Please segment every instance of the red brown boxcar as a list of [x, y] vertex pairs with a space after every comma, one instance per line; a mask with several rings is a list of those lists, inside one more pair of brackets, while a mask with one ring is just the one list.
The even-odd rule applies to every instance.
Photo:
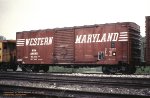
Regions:
[[150, 64], [150, 16], [147, 16], [146, 19], [146, 62], [149, 66]]
[[[32, 69], [35, 71], [37, 71], [39, 70], [39, 66], [35, 66], [35, 65], [39, 65], [42, 64], [40, 65], [44, 64], [42, 65], [48, 64], [52, 64], [53, 62], [53, 44], [52, 46], [53, 40], [53, 32], [55, 31], [48, 29], [50, 30], [40, 30], [30, 31], [18, 32], [17, 35], [17, 44], [16, 42], [17, 50], [17, 61], [22, 64], [23, 64], [22, 69], [24, 71]], [[43, 70], [48, 70], [48, 68], [47, 66], [43, 67], [46, 68]]]
[[[17, 54], [17, 59], [21, 64], [28, 65], [39, 66], [36, 64], [41, 64], [45, 66], [53, 65], [74, 66], [90, 66], [92, 67], [101, 65], [104, 73], [125, 72], [130, 72], [130, 73], [135, 71], [135, 67], [133, 66], [140, 64], [140, 29], [138, 25], [134, 23], [130, 22], [124, 22], [120, 23], [116, 23], [104, 24], [97, 25], [83, 26], [66, 28], [62, 28], [50, 30], [42, 30], [23, 32], [17, 33], [17, 51], [19, 51]], [[44, 65], [47, 64], [49, 65]]]

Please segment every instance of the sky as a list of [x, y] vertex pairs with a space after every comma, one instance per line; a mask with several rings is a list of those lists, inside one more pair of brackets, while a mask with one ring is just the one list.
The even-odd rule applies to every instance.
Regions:
[[150, 5], [150, 0], [0, 0], [0, 35], [4, 36], [8, 39], [16, 39], [16, 32], [44, 29], [52, 28], [65, 27], [80, 26], [85, 25], [102, 24], [106, 23], [125, 22], [134, 22], [141, 26], [141, 35], [145, 37], [145, 16], [150, 16]]

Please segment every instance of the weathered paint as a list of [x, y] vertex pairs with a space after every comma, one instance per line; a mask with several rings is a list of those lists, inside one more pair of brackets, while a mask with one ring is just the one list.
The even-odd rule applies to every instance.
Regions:
[[15, 62], [14, 58], [16, 55], [16, 41], [14, 40], [3, 40], [1, 41], [0, 42], [0, 62], [8, 63], [12, 62], [11, 63]]
[[147, 16], [146, 19], [145, 23], [146, 21], [146, 61], [149, 66], [150, 64], [150, 16]]
[[[120, 62], [126, 63], [129, 64], [139, 63], [140, 61], [140, 52], [137, 48], [140, 44], [140, 40], [136, 40], [134, 39], [140, 39], [139, 27], [136, 24], [132, 23], [117, 23], [115, 24], [107, 24], [95, 26], [80, 28], [75, 29], [76, 40], [75, 49], [75, 63], [94, 63], [104, 65], [114, 65], [119, 63]], [[132, 32], [128, 29], [135, 29], [134, 32]], [[137, 47], [132, 44], [135, 43], [135, 40], [137, 44]], [[133, 59], [133, 63], [132, 61], [131, 59]], [[133, 52], [137, 51], [136, 52], [136, 53]]]
[[2, 62], [2, 59], [3, 53], [2, 50], [3, 52], [2, 48], [3, 50], [2, 43], [0, 40], [0, 62]]
[[54, 34], [54, 63], [60, 64], [61, 63], [74, 63], [74, 48], [75, 50], [74, 45], [75, 40], [74, 37], [74, 30], [72, 29], [67, 30], [67, 29], [65, 30], [56, 30], [56, 32]]
[[[17, 33], [17, 50], [19, 50], [17, 56], [18, 61], [20, 61], [24, 64], [77, 64], [81, 63], [86, 64], [99, 64], [103, 65], [105, 64], [114, 65], [121, 61], [122, 62], [129, 64], [139, 63], [139, 59], [140, 57], [138, 48], [140, 43], [140, 37], [139, 26], [134, 23], [124, 22], [126, 23], [115, 23], [98, 25], [86, 26], [67, 28], [63, 28], [48, 30], [44, 30], [30, 31]], [[137, 44], [139, 45], [134, 45]]]
[[53, 44], [52, 46], [53, 40], [53, 30], [36, 30], [38, 31], [23, 32], [19, 32], [16, 34], [17, 38], [17, 61], [22, 62], [24, 64], [48, 64], [53, 63]]

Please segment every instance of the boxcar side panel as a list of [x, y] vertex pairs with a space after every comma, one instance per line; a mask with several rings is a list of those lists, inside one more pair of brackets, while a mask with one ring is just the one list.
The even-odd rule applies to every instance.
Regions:
[[115, 28], [116, 27], [115, 29], [117, 29], [114, 31], [119, 32], [118, 42], [116, 42], [117, 44], [116, 43], [117, 50], [116, 54], [117, 58], [118, 61], [116, 62], [120, 62], [120, 60], [122, 64], [123, 63], [129, 64], [129, 50], [130, 52], [129, 47], [129, 34], [128, 30], [127, 25], [126, 23], [119, 23], [121, 24], [116, 24]]
[[90, 27], [88, 28], [81, 28], [75, 29], [75, 37], [76, 35], [75, 40], [75, 62], [78, 63], [93, 63], [97, 60], [97, 56], [95, 55], [94, 54], [94, 50], [95, 48], [92, 40], [92, 36], [94, 33], [94, 29], [95, 31], [94, 27]]
[[[116, 47], [117, 46], [116, 39], [116, 38], [118, 35], [115, 31], [115, 24], [106, 24], [105, 26], [104, 24], [102, 28], [97, 28], [97, 30], [98, 32], [96, 33], [100, 33], [101, 35], [100, 39], [101, 43], [100, 41], [98, 49], [100, 50], [97, 51], [98, 55], [98, 64], [116, 64], [119, 62], [116, 62], [116, 53], [117, 55], [116, 51], [118, 51]], [[99, 32], [101, 30], [98, 29], [102, 29], [101, 32]]]
[[17, 33], [17, 58], [19, 59], [16, 59], [24, 64], [49, 64], [53, 63], [53, 44], [52, 46], [53, 40], [53, 31], [51, 30], [36, 30], [38, 31], [33, 31]]
[[2, 46], [2, 42], [0, 42], [0, 62], [2, 62], [2, 58], [3, 54], [2, 51], [3, 47]]
[[93, 63], [105, 65], [105, 64], [108, 65], [118, 64], [119, 61], [123, 61], [124, 63], [128, 63], [128, 50], [129, 52], [128, 43], [128, 30], [126, 26], [126, 24], [121, 25], [123, 24], [115, 23], [117, 24], [106, 24], [95, 26], [79, 28], [75, 30], [76, 39], [75, 50], [75, 62], [80, 63]]
[[[139, 61], [139, 53], [140, 53], [138, 49], [139, 45], [139, 29], [136, 24], [132, 23], [124, 22], [122, 23], [116, 23], [104, 24], [98, 25], [84, 26], [69, 28], [62, 28], [50, 30], [41, 30], [25, 32], [17, 33], [17, 55], [18, 61], [20, 61], [24, 64], [80, 64], [78, 63], [87, 64], [111, 65], [115, 65], [119, 63], [133, 64], [138, 61]], [[135, 45], [138, 44], [138, 46]]]
[[63, 29], [61, 30], [56, 30], [54, 34], [54, 63], [59, 64], [75, 63], [74, 62], [74, 50], [75, 52], [74, 43], [74, 29]]
[[146, 61], [149, 66], [150, 64], [150, 16], [147, 16], [146, 19]]
[[129, 59], [130, 65], [140, 65], [141, 59], [141, 48], [140, 50], [141, 45], [141, 41], [140, 30], [139, 26], [133, 23], [130, 23], [128, 29], [129, 27], [129, 46], [128, 46], [130, 51], [129, 52]]
[[3, 54], [3, 57], [2, 62], [10, 62], [10, 53], [9, 46], [7, 41], [6, 41], [4, 42], [3, 43], [3, 52], [2, 50]]
[[118, 50], [116, 46], [117, 46], [117, 42], [116, 37], [117, 39], [118, 34], [115, 30], [115, 24], [107, 24], [103, 25], [101, 28], [97, 28], [97, 33], [101, 35], [99, 39], [100, 41], [98, 49], [100, 50], [97, 51], [98, 55], [98, 62], [96, 63], [101, 64], [115, 64], [119, 63], [117, 61], [117, 56], [116, 54], [118, 53], [116, 53]]

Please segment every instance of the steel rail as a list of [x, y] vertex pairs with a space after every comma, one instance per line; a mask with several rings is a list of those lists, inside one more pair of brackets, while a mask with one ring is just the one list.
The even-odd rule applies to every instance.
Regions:
[[107, 75], [105, 76], [98, 76], [80, 75], [63, 74], [62, 75], [60, 74], [51, 74], [43, 73], [39, 74], [33, 73], [18, 73], [20, 74], [16, 73], [0, 73], [0, 79], [15, 80], [23, 80], [36, 81], [53, 82], [61, 82], [63, 81], [65, 83], [74, 83], [79, 84], [77, 83], [83, 84], [106, 85], [123, 86], [141, 88], [147, 87], [145, 88], [150, 88], [150, 78], [142, 78], [142, 77], [140, 78], [134, 77], [130, 78], [132, 77], [114, 77], [116, 76], [112, 77], [113, 76], [108, 77]]
[[67, 90], [56, 89], [40, 88], [31, 87], [17, 86], [0, 85], [0, 88], [2, 92], [0, 94], [3, 95], [14, 94], [14, 95], [16, 98], [18, 94], [20, 96], [19, 94], [25, 94], [21, 96], [25, 96], [27, 97], [31, 96], [29, 97], [34, 96], [49, 96], [47, 97], [53, 96], [61, 98], [63, 97], [64, 98], [149, 98], [149, 96], [144, 96], [134, 95], [118, 94], [102, 93], [95, 92], [83, 91]]

